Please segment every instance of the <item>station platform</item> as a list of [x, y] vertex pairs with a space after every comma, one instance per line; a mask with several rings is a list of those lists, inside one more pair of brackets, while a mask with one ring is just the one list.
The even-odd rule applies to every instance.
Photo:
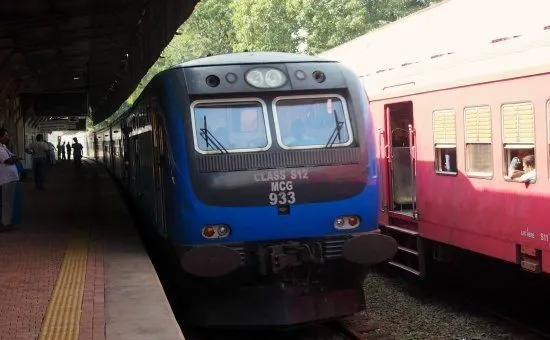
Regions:
[[23, 206], [23, 217], [20, 225], [11, 231], [0, 232], [0, 339], [108, 339], [184, 339], [183, 335], [172, 311], [154, 268], [137, 233], [132, 220], [116, 186], [105, 169], [92, 161], [84, 160], [81, 174], [76, 174], [71, 161], [62, 161], [48, 168], [44, 192], [35, 190], [31, 172], [26, 180], [21, 183]]

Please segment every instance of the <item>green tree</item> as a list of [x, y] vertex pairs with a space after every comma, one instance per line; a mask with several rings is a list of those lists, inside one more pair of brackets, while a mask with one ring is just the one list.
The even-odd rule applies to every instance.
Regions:
[[230, 6], [233, 12], [232, 21], [235, 33], [234, 51], [268, 51], [291, 52], [297, 52], [298, 48], [298, 39], [295, 34], [298, 29], [298, 24], [293, 12], [289, 10], [292, 0], [236, 0], [231, 2]]
[[429, 6], [434, 3], [440, 2], [442, 0], [431, 0], [433, 1], [425, 0], [364, 0], [365, 5], [367, 12], [366, 20], [367, 24], [367, 28], [369, 31], [380, 27], [386, 24], [397, 20], [410, 14]]
[[367, 9], [365, 4], [365, 0], [299, 0], [294, 2], [294, 11], [299, 19], [304, 37], [305, 50], [309, 53], [316, 54], [333, 47], [337, 46], [363, 34], [367, 31], [368, 24], [367, 19]]
[[148, 71], [131, 95], [109, 120], [114, 120], [132, 105], [152, 78], [159, 72], [173, 65], [211, 54], [220, 54], [229, 52], [254, 51], [267, 51], [296, 52], [316, 54], [337, 46], [379, 27], [417, 11], [442, 0], [356, 0], [200, 0], [193, 13], [181, 27], [155, 63]]

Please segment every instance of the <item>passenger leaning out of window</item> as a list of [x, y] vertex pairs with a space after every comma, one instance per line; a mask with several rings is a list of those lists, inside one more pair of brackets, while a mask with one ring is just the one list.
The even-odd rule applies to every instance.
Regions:
[[517, 170], [510, 176], [514, 181], [523, 182], [527, 182], [534, 181], [536, 177], [535, 163], [535, 159], [534, 155], [528, 155], [523, 157], [522, 161], [523, 165], [523, 170]]
[[522, 175], [522, 159], [529, 154], [524, 150], [520, 150], [517, 155], [511, 159], [508, 169], [508, 176], [513, 179]]

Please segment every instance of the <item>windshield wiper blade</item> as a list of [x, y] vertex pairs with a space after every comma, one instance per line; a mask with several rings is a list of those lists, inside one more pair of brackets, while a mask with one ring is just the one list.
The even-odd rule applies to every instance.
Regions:
[[339, 121], [336, 110], [334, 110], [335, 126], [325, 146], [325, 148], [327, 148], [332, 147], [338, 137], [338, 141], [341, 142], [341, 130], [344, 123], [343, 121]]
[[215, 137], [208, 129], [207, 124], [207, 119], [205, 115], [204, 117], [203, 124], [203, 128], [200, 129], [200, 136], [205, 140], [207, 148], [212, 146], [222, 153], [226, 153], [224, 154], [230, 153], [225, 148]]

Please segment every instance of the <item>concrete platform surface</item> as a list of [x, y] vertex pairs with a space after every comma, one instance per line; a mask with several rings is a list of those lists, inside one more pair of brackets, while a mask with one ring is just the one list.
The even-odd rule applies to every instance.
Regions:
[[92, 162], [86, 161], [81, 174], [77, 175], [69, 161], [62, 161], [48, 168], [45, 191], [35, 191], [32, 177], [21, 183], [23, 206], [23, 218], [20, 225], [13, 230], [0, 233], [0, 339], [167, 339], [184, 339], [153, 266], [138, 235], [126, 207], [106, 170]]

